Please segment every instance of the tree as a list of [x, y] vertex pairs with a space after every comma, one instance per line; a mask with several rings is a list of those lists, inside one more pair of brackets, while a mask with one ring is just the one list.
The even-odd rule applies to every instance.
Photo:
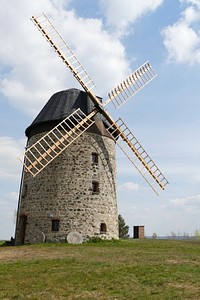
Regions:
[[157, 233], [155, 231], [152, 235], [152, 239], [157, 239]]
[[194, 232], [194, 237], [198, 240], [200, 240], [200, 230], [196, 229]]
[[129, 228], [128, 224], [127, 226], [124, 219], [119, 213], [118, 217], [119, 233], [119, 238], [128, 238], [129, 236], [128, 234]]
[[169, 238], [174, 239], [178, 238], [177, 237], [176, 233], [173, 231], [171, 231], [171, 236], [170, 234]]

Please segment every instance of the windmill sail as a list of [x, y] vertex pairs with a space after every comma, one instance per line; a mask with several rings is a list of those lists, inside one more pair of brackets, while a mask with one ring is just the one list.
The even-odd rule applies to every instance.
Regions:
[[167, 179], [164, 176], [154, 162], [147, 153], [136, 138], [122, 120], [120, 117], [116, 122], [115, 122], [107, 129], [118, 145], [125, 154], [140, 173], [150, 186], [156, 193], [158, 195], [161, 190], [163, 190], [168, 183]]
[[35, 176], [41, 171], [61, 153], [91, 126], [95, 121], [91, 119], [97, 112], [97, 110], [93, 110], [87, 117], [80, 109], [78, 109], [66, 118], [40, 139], [34, 144], [27, 149], [23, 155], [23, 158], [18, 159], [25, 165], [25, 170], [29, 172], [34, 176]]
[[157, 76], [157, 75], [153, 69], [149, 62], [147, 62], [144, 64], [129, 76], [108, 94], [109, 98], [105, 101], [103, 105], [107, 105], [111, 100], [116, 109], [118, 109], [147, 84], [153, 79]]
[[63, 39], [57, 30], [52, 24], [45, 14], [42, 13], [39, 17], [34, 17], [33, 15], [31, 19], [41, 33], [46, 39], [53, 48], [58, 55], [67, 66], [73, 74], [76, 79], [77, 79], [84, 89], [88, 92], [95, 86], [95, 84], [80, 62], [70, 48]]
[[165, 186], [169, 183], [167, 180], [132, 133], [121, 119], [118, 119], [116, 123], [103, 107], [111, 101], [117, 109], [126, 102], [156, 76], [156, 74], [151, 66], [148, 62], [143, 65], [129, 76], [113, 90], [109, 94], [109, 98], [102, 105], [92, 90], [95, 84], [72, 51], [46, 16], [43, 14], [36, 18], [34, 17], [30, 18], [55, 51], [70, 70], [86, 92], [95, 105], [95, 109], [87, 116], [79, 109], [61, 122], [48, 133], [29, 148], [27, 150], [24, 155], [24, 162], [25, 170], [36, 176], [42, 170], [94, 123], [93, 116], [99, 112], [104, 116], [110, 125], [107, 130], [125, 154], [155, 192], [158, 194], [160, 190], [164, 190]]

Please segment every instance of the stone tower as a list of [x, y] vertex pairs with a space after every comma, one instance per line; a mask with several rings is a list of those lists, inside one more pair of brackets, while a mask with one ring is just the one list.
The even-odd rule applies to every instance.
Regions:
[[[68, 235], [74, 232], [79, 233], [83, 240], [96, 236], [107, 239], [118, 238], [118, 218], [116, 184], [116, 166], [115, 143], [108, 133], [105, 128], [108, 127], [107, 121], [98, 113], [95, 117], [95, 123], [55, 159], [41, 172], [36, 177], [32, 177], [29, 173], [23, 172], [22, 176], [17, 216], [15, 239], [15, 244], [19, 244], [49, 241], [55, 242], [60, 241], [65, 241]], [[32, 123], [26, 130], [27, 142], [29, 147], [61, 121], [79, 107], [87, 115], [93, 108], [93, 104], [86, 93], [77, 89], [72, 89], [56, 93], [50, 99]]]

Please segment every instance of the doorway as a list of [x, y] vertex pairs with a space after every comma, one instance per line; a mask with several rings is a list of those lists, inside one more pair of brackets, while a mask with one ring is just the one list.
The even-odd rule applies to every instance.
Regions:
[[135, 238], [139, 238], [139, 226], [134, 226], [134, 233], [133, 237]]
[[135, 239], [140, 238], [144, 238], [145, 236], [144, 230], [144, 226], [133, 226], [133, 238], [137, 238]]
[[19, 227], [18, 240], [18, 244], [20, 245], [24, 244], [25, 239], [25, 235], [27, 222], [27, 216], [25, 215], [21, 215], [19, 219]]

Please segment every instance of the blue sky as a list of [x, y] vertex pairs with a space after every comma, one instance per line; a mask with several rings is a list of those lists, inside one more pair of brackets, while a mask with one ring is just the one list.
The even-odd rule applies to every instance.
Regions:
[[195, 230], [200, 228], [200, 141], [199, 136], [200, 120], [199, 115], [200, 103], [199, 99], [200, 89], [199, 81], [200, 75], [200, 4], [199, 0], [89, 0], [44, 0], [40, 1], [20, 0], [0, 0], [1, 5], [4, 9], [0, 11], [0, 37], [2, 41], [0, 51], [0, 207], [0, 239], [8, 239], [15, 234], [14, 212], [17, 208], [18, 197], [22, 167], [16, 158], [23, 152], [26, 141], [24, 131], [53, 93], [65, 89], [79, 86], [62, 62], [55, 54], [30, 21], [30, 16], [45, 12], [66, 41], [71, 47], [96, 83], [95, 93], [106, 100], [108, 92], [143, 63], [149, 60], [158, 76], [149, 84], [117, 111], [109, 104], [107, 109], [115, 119], [122, 118], [170, 182], [165, 191], [158, 197], [148, 186], [121, 151], [117, 149], [118, 206], [121, 213], [130, 227], [130, 235], [134, 225], [145, 225], [146, 235], [151, 235], [155, 232], [159, 235], [170, 235], [172, 231], [178, 234], [193, 234]]

